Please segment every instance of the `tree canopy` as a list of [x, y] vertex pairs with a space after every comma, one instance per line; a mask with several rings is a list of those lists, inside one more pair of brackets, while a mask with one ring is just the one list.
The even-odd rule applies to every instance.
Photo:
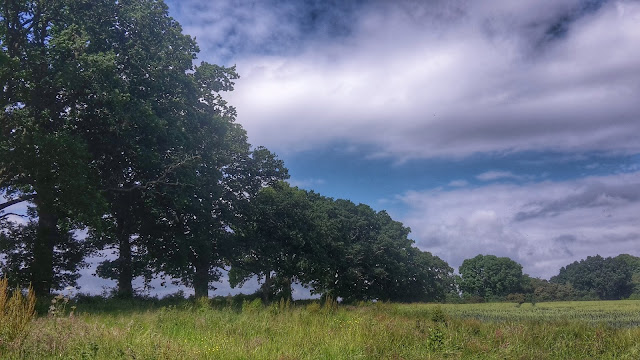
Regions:
[[561, 268], [559, 274], [551, 278], [550, 282], [558, 284], [569, 284], [577, 290], [595, 294], [598, 298], [606, 300], [612, 300], [626, 298], [633, 292], [633, 287], [631, 282], [633, 271], [632, 265], [628, 260], [631, 258], [619, 257], [610, 257], [604, 258], [599, 255], [595, 255], [573, 263]]
[[232, 285], [239, 284], [252, 275], [257, 275], [265, 279], [261, 291], [265, 299], [277, 295], [291, 297], [291, 282], [296, 281], [310, 287], [313, 292], [350, 302], [361, 300], [426, 301], [442, 300], [452, 285], [451, 268], [443, 261], [427, 252], [423, 252], [413, 246], [413, 241], [408, 239], [409, 229], [393, 219], [384, 211], [376, 212], [368, 206], [340, 199], [336, 200], [292, 187], [285, 183], [280, 183], [261, 191], [251, 204], [246, 223], [237, 230], [244, 245], [242, 254], [234, 265], [230, 274]]
[[514, 261], [506, 257], [499, 257], [492, 255], [479, 255], [471, 259], [465, 259], [459, 269], [460, 277], [460, 290], [465, 294], [482, 298], [490, 299], [496, 297], [504, 297], [511, 293], [515, 293], [521, 290], [522, 281], [523, 279], [522, 266]]
[[[23, 263], [38, 294], [45, 294], [61, 285], [54, 280], [53, 258], [64, 248], [77, 248], [86, 242], [74, 238], [72, 230], [90, 227], [94, 248], [114, 248], [119, 258], [104, 264], [98, 273], [118, 280], [120, 293], [126, 297], [132, 295], [131, 279], [154, 266], [166, 271], [181, 268], [175, 263], [146, 256], [169, 236], [153, 230], [159, 219], [150, 215], [180, 213], [179, 225], [167, 229], [184, 232], [196, 225], [184, 222], [190, 216], [208, 224], [199, 226], [198, 237], [209, 239], [212, 234], [211, 223], [219, 232], [240, 208], [237, 202], [246, 194], [255, 193], [255, 185], [268, 185], [267, 174], [278, 179], [286, 178], [286, 170], [266, 148], [251, 151], [243, 129], [235, 121], [235, 109], [227, 104], [220, 93], [233, 90], [233, 80], [239, 78], [233, 69], [205, 63], [193, 65], [199, 47], [168, 14], [164, 1], [143, 0], [129, 1], [98, 0], [94, 1], [60, 0], [53, 1], [13, 0], [0, 4], [1, 71], [3, 111], [0, 126], [0, 191], [6, 199], [0, 210], [20, 202], [29, 201], [34, 231], [21, 231], [32, 236], [28, 261]], [[83, 257], [93, 248], [84, 245]], [[10, 238], [28, 240], [24, 235]]]

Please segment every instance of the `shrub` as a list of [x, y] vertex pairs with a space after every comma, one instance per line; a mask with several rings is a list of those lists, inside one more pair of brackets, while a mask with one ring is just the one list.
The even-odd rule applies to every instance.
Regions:
[[512, 293], [507, 296], [507, 301], [516, 303], [519, 305], [523, 304], [525, 301], [525, 295], [521, 293]]

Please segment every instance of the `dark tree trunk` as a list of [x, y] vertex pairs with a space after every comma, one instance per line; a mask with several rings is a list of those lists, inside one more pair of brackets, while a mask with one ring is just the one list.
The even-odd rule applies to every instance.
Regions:
[[267, 271], [266, 273], [265, 271], [265, 281], [262, 286], [262, 300], [264, 304], [268, 304], [271, 300], [272, 285], [273, 279], [271, 276], [271, 271]]
[[31, 280], [34, 291], [37, 296], [45, 296], [49, 295], [53, 284], [53, 263], [54, 247], [59, 235], [57, 228], [58, 219], [53, 213], [43, 209], [41, 205], [38, 208], [38, 222], [37, 233], [34, 245], [33, 254], [33, 261], [31, 269]]
[[285, 300], [292, 300], [292, 282], [290, 277], [286, 277], [283, 281], [282, 289], [282, 293]]
[[195, 272], [193, 282], [194, 290], [195, 294], [195, 298], [208, 297], [209, 283], [209, 271], [211, 266], [208, 260], [207, 256], [197, 255], [195, 263]]
[[125, 225], [124, 221], [119, 221], [117, 232], [119, 249], [118, 268], [118, 296], [124, 298], [133, 298], [133, 288], [132, 284], [133, 278], [133, 274], [132, 255], [130, 239], [131, 235]]

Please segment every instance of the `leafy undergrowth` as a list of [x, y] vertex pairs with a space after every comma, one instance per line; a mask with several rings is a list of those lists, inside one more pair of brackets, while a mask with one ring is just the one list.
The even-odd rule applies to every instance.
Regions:
[[[0, 345], [0, 359], [58, 358], [75, 359], [502, 359], [640, 359], [640, 328], [607, 322], [594, 322], [592, 314], [605, 311], [611, 319], [617, 308], [627, 316], [635, 308], [635, 316], [640, 317], [639, 305], [633, 302], [575, 303], [564, 305], [539, 304], [535, 307], [516, 307], [512, 304], [439, 305], [364, 304], [357, 306], [338, 306], [334, 303], [295, 305], [280, 303], [264, 307], [258, 301], [244, 303], [241, 307], [212, 307], [206, 300], [134, 311], [106, 311], [104, 306], [97, 311], [79, 304], [74, 316], [44, 316], [37, 319], [20, 340]], [[559, 312], [582, 314], [551, 319], [545, 317], [535, 318], [534, 313], [545, 313], [559, 307]]]

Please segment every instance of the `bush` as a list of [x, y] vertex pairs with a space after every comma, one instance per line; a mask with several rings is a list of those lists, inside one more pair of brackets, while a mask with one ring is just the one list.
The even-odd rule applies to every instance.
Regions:
[[518, 304], [519, 305], [523, 304], [525, 301], [525, 295], [521, 293], [511, 293], [513, 294], [509, 294], [506, 299], [507, 299], [508, 302], [513, 302]]
[[14, 290], [10, 297], [10, 290], [8, 286], [8, 280], [5, 278], [0, 281], [0, 346], [8, 343], [23, 335], [28, 325], [34, 317], [36, 300], [33, 290], [29, 286], [28, 294], [25, 298], [19, 289]]

